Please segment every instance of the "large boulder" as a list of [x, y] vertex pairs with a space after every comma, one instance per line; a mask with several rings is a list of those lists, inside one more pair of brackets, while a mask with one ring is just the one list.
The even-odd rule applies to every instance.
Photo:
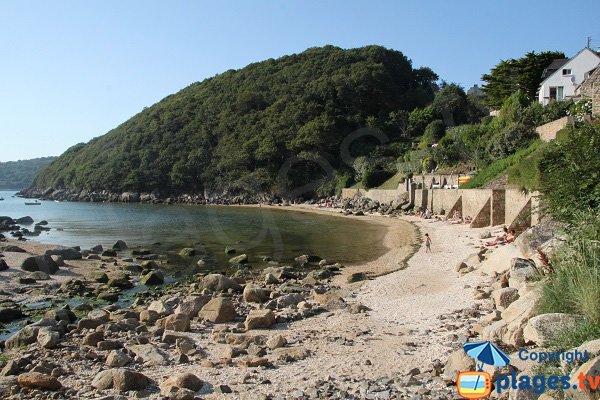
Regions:
[[59, 267], [50, 255], [44, 255], [40, 256], [35, 256], [26, 258], [21, 264], [20, 269], [30, 272], [40, 271], [44, 272], [48, 274], [53, 274], [59, 271]]
[[129, 278], [126, 274], [122, 273], [121, 273], [114, 276], [107, 282], [107, 286], [125, 290], [128, 289], [133, 288], [133, 284], [129, 279]]
[[51, 349], [55, 348], [59, 344], [60, 340], [60, 334], [56, 331], [55, 331], [48, 327], [44, 327], [39, 330], [37, 337], [37, 342], [42, 348]]
[[[580, 367], [573, 372], [570, 376], [570, 389], [566, 390], [565, 392], [569, 399], [582, 400], [600, 399], [600, 386], [596, 386], [594, 390], [590, 385], [588, 379], [592, 379], [592, 381], [596, 379], [600, 376], [600, 357], [595, 357], [586, 362]], [[583, 389], [579, 380], [580, 375], [586, 377], [584, 383]]]
[[142, 390], [152, 383], [152, 380], [146, 376], [138, 372], [129, 369], [121, 368], [100, 371], [92, 380], [91, 385], [97, 389], [102, 390], [111, 388], [119, 391]]
[[33, 218], [29, 216], [25, 216], [25, 217], [18, 218], [16, 221], [17, 224], [22, 225], [30, 225], [34, 223], [34, 222]]
[[210, 274], [203, 278], [200, 285], [202, 289], [205, 289], [214, 292], [220, 292], [224, 291], [233, 290], [239, 293], [242, 289], [241, 285], [229, 278], [223, 275], [219, 274]]
[[515, 258], [511, 260], [511, 264], [509, 282], [509, 287], [519, 289], [524, 286], [530, 281], [534, 279], [538, 275], [538, 271], [535, 264], [532, 260], [528, 259], [520, 258]]
[[267, 329], [272, 327], [275, 323], [275, 315], [271, 310], [267, 309], [261, 310], [251, 310], [247, 317], [245, 322], [245, 326], [246, 330], [257, 329]]
[[187, 389], [196, 392], [203, 388], [204, 382], [199, 378], [195, 375], [190, 373], [180, 373], [172, 376], [160, 384], [161, 395], [169, 397], [168, 396], [172, 393], [174, 389]]
[[244, 289], [243, 294], [243, 298], [245, 302], [249, 303], [253, 302], [254, 303], [263, 303], [269, 299], [269, 291], [262, 288], [256, 285], [252, 284], [247, 284]]
[[65, 260], [75, 260], [82, 259], [82, 253], [74, 248], [66, 247], [57, 248], [46, 250], [45, 255], [56, 256], [61, 256]]
[[175, 313], [180, 313], [187, 314], [190, 319], [197, 317], [199, 313], [203, 306], [207, 304], [211, 300], [211, 296], [203, 295], [201, 296], [190, 296], [186, 297], [182, 303], [175, 309]]
[[0, 307], [0, 323], [6, 323], [11, 322], [24, 316], [20, 308], [14, 307]]
[[519, 298], [518, 290], [514, 288], [502, 288], [493, 291], [492, 296], [495, 305], [497, 309], [501, 311], [507, 308], [508, 306]]
[[246, 254], [242, 254], [237, 256], [236, 256], [229, 259], [229, 263], [234, 264], [244, 264], [248, 262], [248, 257]]
[[196, 253], [195, 249], [191, 248], [183, 248], [179, 253], [180, 256], [185, 257], [193, 257]]
[[17, 332], [8, 339], [5, 343], [5, 349], [12, 349], [32, 344], [36, 342], [38, 333], [39, 331], [39, 327], [30, 326], [26, 326]]
[[[524, 342], [523, 334], [523, 330], [527, 322], [534, 314], [535, 305], [540, 296], [539, 287], [535, 286], [526, 291], [525, 289], [520, 290], [520, 295], [519, 299], [510, 304], [501, 314], [502, 320], [491, 325], [504, 324], [504, 326], [501, 330], [500, 340], [505, 343], [512, 346], [517, 347], [523, 346]], [[493, 339], [483, 339], [486, 340], [495, 340]]]
[[[548, 244], [554, 242], [556, 238], [554, 233], [560, 230], [559, 224], [547, 220], [542, 224], [537, 224], [523, 232], [515, 241], [515, 243], [519, 248], [522, 254], [526, 257], [534, 260], [538, 258], [538, 249], [540, 249], [546, 253], [548, 253]], [[553, 255], [549, 253], [548, 256]]]
[[228, 299], [218, 297], [220, 298], [215, 298], [210, 301], [203, 307], [199, 313], [199, 317], [205, 320], [210, 321], [214, 323], [222, 323], [235, 321], [236, 316], [236, 312], [235, 307], [232, 301]]
[[26, 250], [23, 249], [17, 246], [11, 245], [7, 246], [0, 247], [0, 251], [3, 252], [9, 252], [26, 253]]
[[475, 360], [467, 355], [463, 349], [460, 349], [453, 352], [448, 358], [442, 377], [446, 382], [455, 382], [459, 372], [469, 371], [473, 371], [475, 367]]
[[518, 247], [513, 244], [508, 244], [497, 249], [485, 260], [480, 265], [479, 269], [483, 274], [494, 276], [496, 273], [501, 274], [507, 271], [511, 268], [511, 259], [516, 258], [523, 257]]
[[123, 367], [133, 361], [133, 358], [125, 352], [121, 350], [112, 350], [108, 355], [105, 363], [108, 367], [113, 368], [118, 368]]
[[165, 365], [169, 364], [170, 359], [169, 354], [151, 344], [145, 344], [141, 345], [132, 345], [128, 347], [135, 355], [141, 359], [144, 365], [149, 366]]
[[62, 388], [62, 385], [55, 377], [37, 372], [29, 372], [21, 374], [17, 377], [17, 382], [21, 388], [33, 389], [46, 390], [58, 390]]
[[126, 243], [122, 240], [117, 240], [117, 241], [112, 247], [113, 250], [124, 250], [128, 249], [128, 247]]
[[4, 259], [0, 259], [0, 271], [4, 271], [9, 269], [9, 267]]
[[70, 323], [74, 322], [77, 318], [75, 314], [71, 310], [59, 308], [60, 309], [54, 309], [50, 310], [45, 313], [44, 317], [51, 320], [62, 321], [66, 321], [64, 322]]
[[299, 293], [291, 293], [279, 297], [274, 300], [278, 309], [290, 307], [298, 305], [301, 302], [306, 300], [305, 294]]
[[558, 333], [567, 329], [574, 327], [578, 322], [582, 321], [582, 317], [577, 315], [561, 313], [549, 313], [536, 316], [530, 319], [525, 326], [523, 332], [524, 338], [526, 343], [533, 343], [539, 346], [544, 346]]
[[159, 300], [152, 301], [148, 308], [148, 311], [152, 311], [156, 312], [159, 316], [166, 316], [173, 313], [173, 310], [171, 306], [164, 302]]
[[140, 283], [144, 284], [145, 285], [160, 285], [164, 283], [164, 276], [162, 272], [160, 271], [151, 271], [146, 274], [140, 279]]
[[183, 313], [175, 313], [166, 317], [164, 325], [164, 329], [167, 330], [182, 332], [189, 331], [190, 327], [190, 320], [187, 314]]

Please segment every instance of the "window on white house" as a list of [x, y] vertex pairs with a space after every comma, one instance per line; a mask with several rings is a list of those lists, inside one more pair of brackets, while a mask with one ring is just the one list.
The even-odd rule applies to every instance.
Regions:
[[562, 71], [562, 75], [571, 75], [572, 73], [571, 69], [563, 69]]
[[560, 86], [562, 87], [551, 87], [549, 88], [550, 92], [549, 98], [555, 100], [560, 101], [564, 99], [564, 87]]

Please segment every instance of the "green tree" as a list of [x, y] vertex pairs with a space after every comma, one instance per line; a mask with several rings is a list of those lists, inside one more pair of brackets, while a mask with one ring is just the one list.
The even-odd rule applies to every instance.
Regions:
[[459, 85], [453, 84], [446, 85], [438, 92], [436, 94], [432, 104], [432, 108], [434, 113], [441, 116], [446, 126], [453, 126], [463, 124], [468, 122], [469, 108], [469, 104], [465, 92]]
[[490, 73], [482, 75], [482, 80], [486, 83], [482, 89], [486, 95], [486, 103], [492, 108], [497, 109], [503, 104], [504, 100], [516, 91], [521, 90], [528, 98], [531, 101], [535, 99], [537, 91], [542, 80], [542, 73], [549, 65], [553, 60], [565, 58], [565, 54], [557, 51], [546, 51], [538, 53], [533, 51], [526, 53], [522, 58], [514, 59], [504, 60], [491, 69]]

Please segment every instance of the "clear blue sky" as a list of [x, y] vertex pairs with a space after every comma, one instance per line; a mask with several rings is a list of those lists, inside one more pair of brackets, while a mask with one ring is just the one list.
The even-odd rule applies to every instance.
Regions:
[[468, 88], [501, 59], [518, 57], [531, 50], [561, 50], [572, 56], [585, 45], [587, 36], [592, 35], [600, 47], [600, 0], [583, 0], [579, 2], [510, 0], [498, 2], [476, 0], [384, 1], [323, 0], [237, 1], [135, 1], [131, 0], [49, 1], [0, 0], [0, 161], [13, 160], [60, 154], [70, 146], [103, 134], [148, 106], [192, 83], [232, 68], [240, 68], [251, 62], [302, 51], [309, 47], [331, 44], [346, 48], [377, 44], [402, 51], [418, 66], [429, 66], [446, 81], [459, 83]]

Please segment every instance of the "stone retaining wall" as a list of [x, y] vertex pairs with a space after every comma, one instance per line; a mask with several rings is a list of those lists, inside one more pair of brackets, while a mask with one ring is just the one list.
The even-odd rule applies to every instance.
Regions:
[[[473, 221], [472, 226], [477, 227], [504, 225], [512, 226], [520, 230], [539, 223], [537, 193], [525, 194], [517, 190], [487, 189], [413, 189], [410, 193], [409, 201], [416, 207], [429, 209], [435, 214], [443, 214], [451, 216], [456, 210], [464, 217], [471, 217]], [[403, 189], [402, 185], [396, 190], [383, 190], [343, 189], [342, 197], [351, 198], [357, 195], [364, 196], [382, 203], [389, 204], [394, 201], [405, 199], [408, 194]]]
[[564, 128], [568, 125], [573, 123], [572, 117], [567, 116], [543, 125], [537, 127], [536, 131], [542, 140], [546, 141], [550, 141], [556, 139], [557, 132]]

